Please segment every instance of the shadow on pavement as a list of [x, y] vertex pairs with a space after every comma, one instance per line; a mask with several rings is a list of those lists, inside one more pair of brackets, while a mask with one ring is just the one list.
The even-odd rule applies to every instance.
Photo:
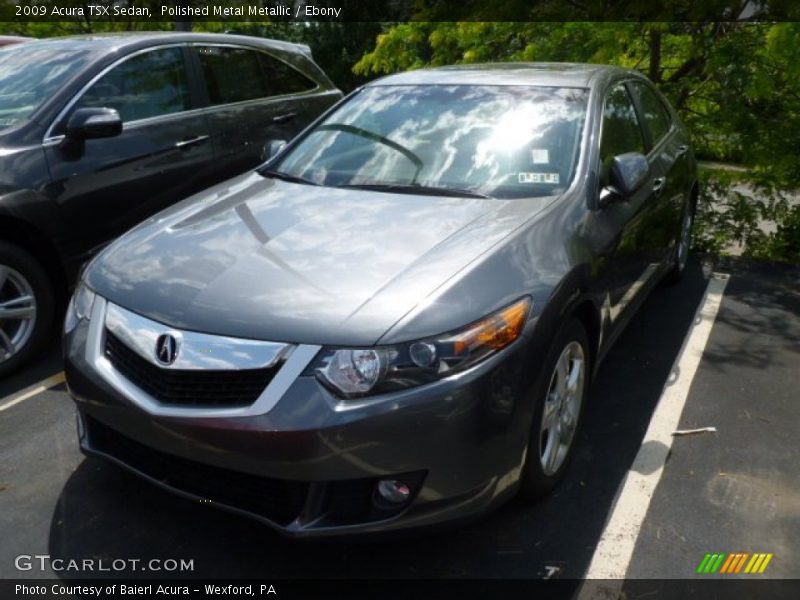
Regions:
[[[557, 567], [557, 577], [580, 577], [588, 565], [620, 483], [632, 463], [668, 375], [706, 287], [699, 263], [691, 263], [684, 281], [675, 287], [657, 287], [610, 353], [594, 382], [572, 469], [564, 483], [546, 500], [534, 505], [514, 501], [476, 521], [421, 538], [368, 542], [294, 542], [285, 540], [259, 524], [180, 499], [151, 486], [114, 467], [93, 459], [85, 459], [65, 484], [52, 518], [49, 547], [52, 558], [193, 558], [195, 572], [182, 575], [207, 577], [344, 578], [535, 578], [545, 576], [546, 567]], [[116, 576], [160, 577], [165, 573], [111, 573]]]
[[19, 372], [4, 378], [0, 379], [0, 398], [9, 396], [63, 370], [60, 340], [60, 336], [54, 336], [54, 338], [33, 361], [32, 363]]
[[727, 302], [736, 304], [748, 310], [730, 310], [721, 312], [718, 321], [733, 328], [736, 332], [736, 337], [723, 347], [710, 346], [704, 354], [704, 362], [718, 370], [738, 366], [762, 369], [778, 367], [784, 365], [785, 351], [797, 350], [800, 337], [800, 273], [800, 267], [789, 265], [755, 263], [749, 264], [745, 261], [740, 261], [730, 267], [736, 277], [735, 285], [729, 285], [725, 295]]

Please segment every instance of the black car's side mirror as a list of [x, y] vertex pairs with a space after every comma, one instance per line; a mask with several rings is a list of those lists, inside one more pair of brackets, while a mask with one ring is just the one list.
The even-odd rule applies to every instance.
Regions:
[[649, 174], [649, 163], [643, 154], [636, 152], [632, 152], [614, 156], [609, 171], [609, 184], [601, 189], [599, 201], [601, 207], [605, 206], [615, 199], [627, 199], [643, 185]]
[[277, 155], [287, 144], [286, 140], [268, 140], [263, 146], [261, 159], [265, 162], [271, 159]]
[[93, 107], [89, 108], [80, 108], [75, 111], [68, 120], [65, 133], [67, 138], [77, 141], [99, 138], [105, 138], [117, 136], [122, 132], [122, 120], [117, 110], [109, 108]]

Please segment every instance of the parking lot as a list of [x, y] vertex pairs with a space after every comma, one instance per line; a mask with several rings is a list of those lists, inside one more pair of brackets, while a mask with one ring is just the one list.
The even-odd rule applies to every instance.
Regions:
[[[800, 476], [797, 435], [800, 424], [797, 389], [800, 382], [800, 271], [795, 267], [757, 266], [737, 260], [713, 268], [730, 276], [680, 415], [679, 428], [715, 427], [717, 431], [674, 437], [662, 472], [656, 463], [654, 473], [629, 472], [651, 448], [642, 443], [666, 384], [681, 374], [672, 372], [708, 288], [710, 270], [694, 260], [680, 285], [657, 288], [612, 350], [593, 385], [574, 464], [565, 482], [545, 501], [531, 505], [513, 501], [487, 517], [419, 538], [350, 542], [291, 542], [248, 520], [173, 496], [107, 464], [81, 456], [77, 448], [73, 407], [63, 384], [24, 395], [26, 389], [60, 372], [58, 345], [24, 372], [0, 384], [0, 577], [53, 577], [52, 571], [20, 573], [13, 564], [19, 554], [49, 554], [53, 558], [192, 558], [195, 571], [170, 575], [224, 578], [582, 578], [588, 570], [649, 579], [704, 577], [695, 573], [705, 553], [774, 553], [762, 577], [800, 578]], [[609, 539], [607, 528], [619, 490], [632, 475], [655, 476], [655, 494], [632, 509], [646, 515], [641, 523], [621, 523], [633, 545], [630, 559], [612, 565], [597, 552], [600, 545], [613, 548], [625, 540]], [[114, 576], [159, 577], [164, 574], [135, 571]]]

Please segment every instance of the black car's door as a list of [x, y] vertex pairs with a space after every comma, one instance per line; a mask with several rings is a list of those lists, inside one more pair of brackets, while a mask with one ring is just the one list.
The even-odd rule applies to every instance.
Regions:
[[267, 140], [289, 140], [322, 111], [321, 98], [309, 93], [317, 87], [317, 83], [283, 61], [261, 50], [239, 46], [204, 44], [194, 44], [194, 49], [198, 73], [205, 80], [209, 106], [206, 111], [215, 154], [215, 165], [222, 179], [235, 176], [262, 163], [262, 151]]
[[640, 81], [633, 81], [631, 86], [648, 142], [648, 159], [661, 184], [654, 200], [654, 223], [650, 230], [650, 240], [647, 251], [653, 261], [668, 261], [672, 255], [680, 228], [682, 212], [686, 195], [691, 183], [691, 175], [689, 163], [687, 159], [688, 141], [682, 138], [680, 130], [658, 93], [647, 83]]
[[[79, 96], [54, 127], [52, 139], [45, 142], [45, 152], [52, 177], [46, 192], [56, 201], [70, 239], [65, 240], [67, 247], [90, 248], [110, 240], [153, 213], [213, 183], [213, 154], [205, 116], [198, 105], [197, 90], [189, 79], [187, 47], [170, 46], [141, 51], [123, 59], [102, 75]], [[60, 136], [71, 113], [81, 107], [105, 107], [117, 109], [123, 121], [123, 132], [115, 137], [72, 143]]]
[[[659, 265], [648, 253], [653, 228], [659, 227], [655, 220], [655, 201], [662, 183], [651, 162], [650, 174], [642, 186], [628, 198], [615, 198], [597, 212], [595, 226], [601, 244], [598, 273], [603, 299], [604, 323], [612, 329], [624, 322], [658, 272]], [[646, 141], [628, 85], [623, 81], [611, 86], [605, 97], [600, 137], [599, 189], [610, 185], [610, 168], [614, 157], [626, 153], [635, 152], [646, 154]]]

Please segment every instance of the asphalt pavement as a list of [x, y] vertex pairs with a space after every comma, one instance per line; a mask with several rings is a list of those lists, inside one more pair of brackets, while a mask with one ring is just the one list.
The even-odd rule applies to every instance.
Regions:
[[[800, 421], [800, 270], [750, 264], [734, 260], [717, 268], [730, 271], [732, 275], [679, 424], [682, 430], [715, 426], [718, 432], [678, 437], [639, 536], [628, 577], [657, 579], [695, 573], [706, 553], [774, 554], [763, 574], [775, 578], [800, 578]], [[702, 576], [729, 577], [725, 572]]]
[[[609, 354], [593, 384], [574, 463], [566, 480], [548, 499], [534, 504], [515, 501], [473, 522], [421, 537], [370, 541], [288, 541], [258, 523], [165, 493], [110, 464], [81, 456], [77, 448], [73, 406], [62, 385], [37, 394], [0, 413], [0, 578], [53, 577], [52, 572], [19, 572], [14, 565], [17, 555], [49, 554], [53, 558], [172, 558], [193, 560], [194, 572], [170, 575], [213, 578], [496, 578], [500, 579], [579, 578], [586, 572], [654, 411], [709, 283], [699, 263], [693, 261], [680, 285], [656, 289]], [[797, 441], [800, 419], [797, 390], [800, 379], [800, 268], [766, 267], [736, 261], [715, 267], [731, 276], [679, 422], [683, 428], [714, 426], [718, 431], [676, 438], [638, 536], [627, 577], [666, 578], [704, 577], [694, 572], [706, 552], [767, 552], [775, 554], [763, 577], [800, 577], [800, 474]], [[48, 354], [25, 372], [0, 384], [0, 398], [6, 398], [60, 370], [56, 344]], [[130, 571], [113, 576], [160, 577], [160, 573]]]

